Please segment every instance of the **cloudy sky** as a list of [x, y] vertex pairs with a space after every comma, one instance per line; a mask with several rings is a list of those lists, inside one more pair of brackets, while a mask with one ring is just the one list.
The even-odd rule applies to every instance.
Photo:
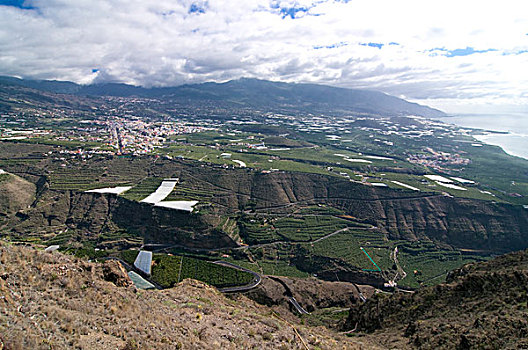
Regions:
[[207, 81], [224, 81], [241, 77], [250, 77], [291, 82], [312, 82], [344, 87], [373, 89], [454, 112], [503, 110], [528, 111], [528, 2], [524, 0], [415, 0], [302, 0], [298, 1], [264, 0], [105, 0], [0, 0], [0, 74], [28, 78], [68, 80], [83, 83], [116, 81], [146, 86], [168, 86]]

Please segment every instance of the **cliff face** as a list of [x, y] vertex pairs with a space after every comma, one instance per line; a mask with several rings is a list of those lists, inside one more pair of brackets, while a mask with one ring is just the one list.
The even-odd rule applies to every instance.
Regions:
[[518, 206], [458, 198], [451, 198], [440, 196], [430, 197], [406, 199], [379, 199], [374, 201], [342, 200], [340, 204], [347, 210], [350, 215], [365, 219], [376, 225], [392, 238], [397, 239], [415, 240], [427, 237], [433, 240], [446, 243], [458, 248], [463, 248], [496, 251], [509, 251], [528, 248], [528, 210]]
[[159, 207], [155, 207], [149, 204], [132, 201], [117, 197], [116, 205], [112, 208], [111, 215], [112, 221], [119, 226], [144, 237], [146, 243], [173, 243], [194, 248], [209, 248], [232, 247], [236, 246], [235, 242], [228, 236], [220, 231], [214, 229], [214, 226], [218, 220], [218, 217], [206, 215], [190, 213], [182, 211]]
[[36, 235], [43, 237], [50, 236], [70, 230], [88, 239], [95, 239], [101, 234], [114, 232], [123, 229], [144, 238], [145, 243], [153, 243], [178, 244], [194, 247], [208, 248], [215, 247], [229, 247], [234, 246], [233, 241], [226, 235], [214, 230], [205, 217], [180, 211], [156, 207], [148, 204], [130, 201], [120, 197], [95, 193], [86, 193], [70, 191], [46, 191], [39, 199], [37, 204], [33, 207], [19, 212], [15, 217], [11, 218], [9, 225], [12, 234], [29, 236]]
[[528, 211], [520, 206], [406, 191], [368, 186], [329, 176], [303, 173], [276, 173], [264, 174], [246, 169], [223, 169], [208, 167], [201, 168], [173, 162], [165, 164], [157, 164], [153, 172], [154, 176], [166, 177], [176, 174], [180, 177], [183, 186], [211, 194], [203, 200], [214, 204], [208, 209], [211, 214], [189, 214], [130, 201], [117, 196], [73, 192], [43, 191], [35, 207], [20, 211], [10, 224], [14, 233], [50, 232], [68, 228], [81, 230], [86, 236], [93, 236], [115, 227], [122, 228], [142, 236], [149, 243], [176, 243], [193, 247], [226, 247], [235, 245], [229, 237], [213, 230], [222, 215], [234, 215], [251, 203], [258, 212], [284, 214], [290, 213], [301, 205], [324, 203], [342, 209], [348, 214], [376, 226], [391, 239], [419, 240], [427, 238], [459, 248], [484, 250], [496, 253], [528, 248]]
[[[278, 173], [264, 174], [251, 172], [247, 170], [203, 170], [199, 173], [194, 173], [188, 183], [203, 186], [204, 182], [212, 189], [221, 189], [222, 195], [210, 199], [225, 211], [234, 211], [251, 201], [256, 202], [257, 211], [265, 212], [288, 213], [295, 204], [308, 204], [325, 203], [344, 210], [348, 214], [377, 226], [392, 239], [414, 240], [428, 238], [454, 246], [453, 247], [504, 252], [528, 248], [528, 211], [520, 206], [461, 198], [454, 198], [428, 193], [418, 193], [393, 189], [372, 187], [328, 176], [298, 173]], [[191, 175], [183, 173], [183, 178]]]

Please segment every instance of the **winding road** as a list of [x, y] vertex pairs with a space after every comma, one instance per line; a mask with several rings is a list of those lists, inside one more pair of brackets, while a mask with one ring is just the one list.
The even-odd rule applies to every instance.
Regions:
[[253, 281], [249, 284], [241, 286], [228, 287], [222, 288], [218, 288], [219, 291], [225, 293], [239, 292], [243, 292], [248, 291], [255, 288], [260, 284], [262, 279], [260, 275], [253, 271], [231, 263], [223, 261], [215, 261], [214, 264], [220, 265], [232, 268], [252, 274], [254, 277]]
[[291, 297], [289, 297], [288, 300], [300, 314], [309, 314], [309, 312], [308, 312], [303, 308], [302, 307], [293, 296]]

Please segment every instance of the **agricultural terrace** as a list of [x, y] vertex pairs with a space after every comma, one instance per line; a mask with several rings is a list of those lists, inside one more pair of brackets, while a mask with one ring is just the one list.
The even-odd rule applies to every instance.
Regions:
[[[178, 256], [163, 254], [153, 254], [152, 280], [164, 287], [169, 288], [187, 278], [196, 279], [219, 288], [246, 285], [253, 281], [254, 276], [250, 273], [225, 266], [215, 264], [211, 262], [184, 256]], [[137, 256], [138, 252], [129, 250], [119, 253], [122, 259], [129, 262]]]

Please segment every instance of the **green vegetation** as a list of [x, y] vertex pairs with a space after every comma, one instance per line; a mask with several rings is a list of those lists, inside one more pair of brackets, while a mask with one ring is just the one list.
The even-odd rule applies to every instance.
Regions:
[[247, 272], [236, 269], [215, 264], [205, 261], [187, 257], [183, 257], [183, 264], [180, 279], [190, 278], [200, 280], [219, 288], [247, 284], [253, 280], [253, 275]]
[[10, 179], [11, 175], [7, 173], [3, 173], [1, 174], [0, 175], [0, 183], [7, 181]]
[[310, 216], [306, 215], [298, 218], [292, 217], [278, 219], [273, 222], [273, 224], [280, 236], [286, 240], [291, 241], [305, 242], [312, 241], [347, 227], [351, 224], [349, 221], [331, 216]]
[[146, 178], [138, 184], [133, 187], [129, 190], [122, 194], [122, 197], [126, 198], [130, 200], [134, 200], [139, 201], [148, 197], [151, 193], [155, 192], [162, 182], [164, 178]]
[[148, 169], [152, 164], [153, 159], [145, 158], [141, 159], [135, 158], [117, 158], [108, 159], [104, 157], [95, 157], [83, 163], [78, 159], [73, 159], [53, 161], [49, 166], [49, 178], [50, 188], [56, 190], [72, 190], [83, 191], [91, 189], [120, 186], [134, 186], [141, 182], [147, 175]]
[[279, 240], [279, 236], [269, 223], [268, 220], [261, 217], [243, 217], [238, 221], [239, 227], [240, 235], [247, 244], [254, 244], [274, 242]]
[[392, 268], [393, 262], [390, 258], [391, 250], [391, 244], [386, 240], [384, 235], [374, 231], [354, 230], [356, 229], [343, 232], [316, 243], [308, 248], [309, 257], [314, 256], [329, 257], [342, 260], [351, 266], [355, 266], [361, 269], [369, 270], [376, 269], [364, 253], [359, 248], [363, 247], [380, 268], [385, 271]]
[[63, 246], [70, 242], [73, 236], [73, 232], [64, 231], [57, 234], [53, 237], [52, 238], [45, 241], [46, 245], [59, 245]]
[[448, 272], [465, 264], [478, 261], [482, 261], [485, 259], [477, 255], [464, 253], [457, 250], [451, 250], [441, 249], [431, 242], [403, 242], [399, 247], [399, 252], [398, 259], [402, 268], [407, 272], [407, 276], [398, 283], [401, 285], [416, 288], [422, 285], [434, 285], [444, 281]]
[[217, 189], [216, 191], [209, 185], [203, 183], [191, 182], [187, 181], [187, 179], [182, 179], [175, 187], [173, 191], [169, 195], [166, 199], [166, 201], [181, 200], [197, 200], [202, 203], [209, 202], [214, 195], [220, 195], [222, 192]]
[[109, 254], [109, 252], [100, 250], [96, 250], [95, 248], [91, 247], [85, 247], [81, 248], [75, 249], [70, 249], [66, 250], [66, 252], [71, 253], [76, 256], [79, 257], [87, 258], [93, 260], [100, 258], [105, 257]]
[[[361, 210], [353, 210], [325, 194], [324, 190], [306, 200], [290, 195], [305, 184], [298, 184], [284, 189], [288, 199], [277, 205], [257, 186], [254, 177], [276, 178], [279, 192], [282, 179], [293, 175], [279, 172], [309, 173], [327, 176], [309, 177], [315, 181], [329, 182], [325, 190], [335, 190], [334, 184], [357, 189], [358, 196], [371, 192], [366, 186], [373, 183], [382, 183], [397, 191], [375, 191], [372, 195], [414, 198], [442, 194], [499, 203], [528, 204], [528, 161], [509, 156], [495, 146], [472, 147], [474, 140], [468, 132], [418, 121], [412, 118], [326, 117], [322, 118], [305, 115], [279, 117], [268, 114], [215, 109], [213, 120], [244, 115], [238, 122], [214, 122], [191, 109], [187, 120], [171, 120], [172, 113], [149, 105], [138, 109], [129, 107], [143, 119], [166, 117], [163, 123], [202, 125], [206, 131], [168, 135], [165, 142], [150, 149], [150, 155], [95, 154], [91, 151], [116, 150], [108, 126], [104, 126], [109, 114], [90, 111], [51, 117], [55, 113], [28, 113], [23, 117], [10, 115], [6, 127], [46, 128], [51, 134], [14, 142], [0, 142], [0, 167], [18, 175], [25, 174], [32, 177], [31, 181], [46, 180], [52, 190], [84, 191], [90, 189], [117, 186], [133, 186], [121, 196], [138, 202], [155, 191], [165, 177], [180, 177], [180, 182], [166, 200], [197, 200], [203, 227], [189, 224], [186, 218], [168, 223], [188, 234], [227, 234], [235, 241], [253, 246], [243, 250], [225, 252], [237, 258], [226, 258], [261, 273], [303, 277], [333, 268], [372, 270], [374, 266], [359, 248], [363, 247], [384, 272], [392, 277], [397, 269], [393, 256], [395, 247], [399, 249], [399, 264], [408, 275], [398, 284], [412, 287], [440, 282], [448, 270], [482, 258], [449, 247], [446, 242], [428, 243], [427, 233], [416, 235], [420, 242], [389, 240], [394, 233], [379, 220], [380, 230], [367, 224]], [[175, 249], [176, 257], [156, 257], [155, 278], [168, 287], [186, 277], [201, 279], [218, 286], [228, 285], [244, 278], [242, 272], [186, 257]], [[9, 233], [14, 241], [67, 246], [87, 238], [78, 232], [65, 227], [53, 228], [43, 234], [32, 233], [22, 237]], [[142, 238], [128, 233], [118, 226], [99, 231], [94, 242], [99, 247], [133, 247], [142, 244]], [[424, 173], [474, 180], [476, 184], [461, 184], [467, 191], [446, 188], [424, 178]], [[85, 245], [75, 250], [76, 254], [93, 258], [103, 253]], [[218, 258], [223, 254], [189, 253], [198, 258]], [[88, 131], [99, 124], [97, 139]], [[134, 253], [125, 253], [124, 259], [133, 263]], [[241, 169], [234, 159], [246, 163], [248, 169]], [[394, 182], [416, 187], [419, 191], [414, 191]], [[271, 175], [258, 175], [262, 171], [280, 173]], [[152, 131], [160, 125], [152, 123]], [[8, 175], [0, 175], [1, 183]]]
[[124, 250], [119, 253], [119, 257], [124, 261], [131, 265], [133, 265], [138, 254], [139, 254], [139, 250]]
[[155, 282], [166, 288], [170, 288], [180, 281], [180, 276], [182, 257], [178, 256], [173, 256], [162, 254], [155, 254], [153, 257], [152, 278]]
[[201, 260], [182, 256], [174, 256], [162, 254], [155, 254], [153, 257], [154, 264], [152, 268], [152, 279], [157, 283], [164, 287], [169, 288], [186, 278], [190, 278], [202, 281], [219, 288], [233, 286], [248, 284], [253, 280], [253, 275], [247, 272]]

